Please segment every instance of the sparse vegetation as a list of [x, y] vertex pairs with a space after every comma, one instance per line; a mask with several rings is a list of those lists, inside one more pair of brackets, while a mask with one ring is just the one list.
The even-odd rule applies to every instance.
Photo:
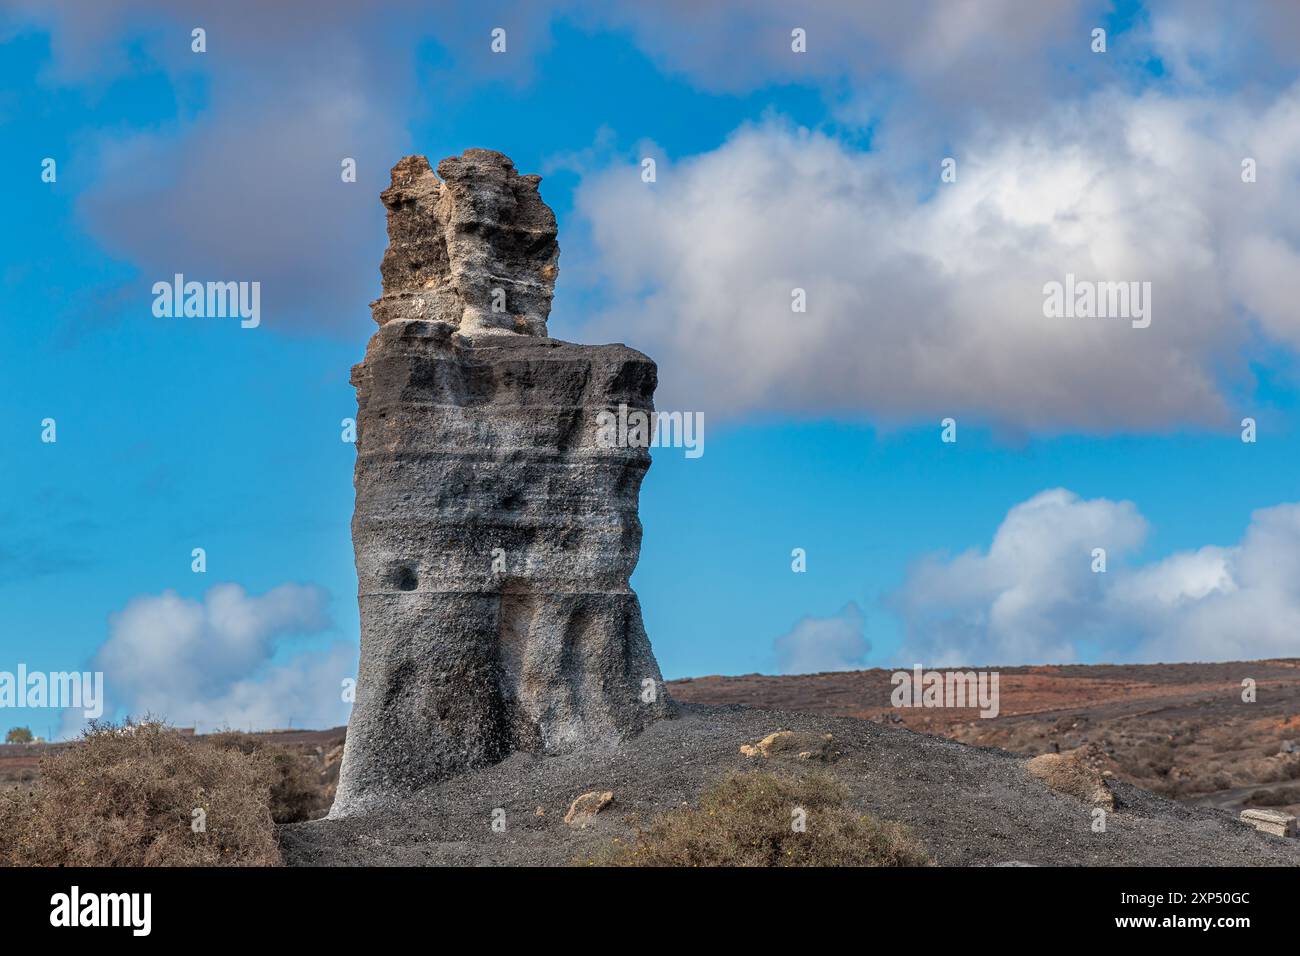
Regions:
[[1279, 787], [1270, 789], [1262, 789], [1253, 792], [1247, 801], [1249, 805], [1263, 807], [1286, 806], [1300, 803], [1300, 788]]
[[1172, 744], [1167, 740], [1153, 740], [1135, 748], [1135, 761], [1143, 776], [1154, 777], [1166, 777], [1174, 767], [1174, 750]]
[[[848, 790], [827, 772], [814, 772], [795, 776], [762, 771], [730, 774], [703, 792], [698, 807], [673, 810], [658, 817], [626, 844], [618, 844], [603, 855], [583, 862], [595, 865], [634, 866], [921, 866], [931, 862], [925, 850], [902, 825], [879, 821], [848, 806]], [[795, 828], [796, 810], [804, 811], [804, 829]]]
[[[757, 676], [700, 678], [671, 683], [669, 691], [677, 700], [707, 704], [742, 703], [775, 710], [871, 717], [880, 722], [949, 737], [970, 745], [993, 746], [1030, 757], [1097, 743], [1106, 757], [1101, 767], [1118, 780], [1164, 796], [1239, 812], [1251, 787], [1286, 789], [1300, 778], [1300, 750], [1289, 752], [1300, 738], [1300, 660], [1253, 662], [1247, 672], [1240, 663], [1121, 665], [1083, 665], [1001, 668], [1001, 717], [975, 720], [967, 711], [945, 708], [874, 711], [856, 702], [889, 699], [890, 671], [829, 673], [786, 681]], [[1243, 672], [1270, 682], [1268, 698], [1247, 706], [1240, 698]], [[1300, 813], [1300, 801], [1281, 805]]]
[[34, 742], [34, 736], [28, 727], [13, 727], [6, 733], [5, 744], [28, 744]]
[[236, 749], [215, 747], [205, 742], [187, 741], [164, 723], [93, 724], [77, 745], [42, 759], [39, 789], [0, 793], [0, 865], [147, 866], [278, 865], [280, 858], [270, 806], [274, 778], [268, 761], [253, 759]]

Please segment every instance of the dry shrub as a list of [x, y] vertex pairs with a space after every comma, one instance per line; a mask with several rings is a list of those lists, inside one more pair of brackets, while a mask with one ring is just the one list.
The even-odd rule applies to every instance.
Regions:
[[[147, 720], [138, 724], [92, 725], [77, 745], [42, 759], [40, 788], [30, 793], [0, 793], [0, 864], [12, 866], [161, 866], [278, 865], [281, 861], [269, 808], [270, 784], [263, 765], [236, 751], [217, 749], [202, 742], [188, 741], [164, 724]], [[194, 810], [205, 811], [205, 831], [193, 832]]]
[[1105, 755], [1096, 745], [1086, 745], [1080, 748], [1062, 753], [1041, 754], [1027, 761], [1026, 768], [1031, 775], [1051, 788], [1097, 806], [1113, 809], [1115, 805], [1114, 797], [1107, 785], [1101, 769], [1105, 762]]
[[270, 801], [272, 817], [277, 824], [293, 823], [311, 819], [325, 809], [325, 795], [320, 775], [309, 758], [269, 742], [265, 738], [236, 731], [225, 731], [206, 738], [211, 745], [221, 750], [234, 750], [251, 757], [263, 765], [263, 772], [270, 783]]
[[1137, 761], [1137, 768], [1140, 776], [1149, 777], [1166, 777], [1174, 766], [1174, 751], [1167, 741], [1143, 743], [1135, 749], [1134, 754]]
[[[638, 830], [630, 845], [612, 848], [603, 857], [586, 861], [597, 865], [638, 866], [921, 866], [931, 862], [923, 847], [901, 825], [879, 821], [854, 811], [848, 804], [848, 790], [832, 776], [822, 771], [796, 776], [764, 772], [734, 772], [702, 792], [698, 808], [683, 808], [660, 815], [645, 830]], [[806, 829], [800, 833], [793, 828], [793, 810], [800, 808], [806, 813]]]
[[1294, 788], [1278, 787], [1280, 788], [1255, 790], [1246, 801], [1249, 806], [1285, 806], [1300, 803], [1300, 788]]

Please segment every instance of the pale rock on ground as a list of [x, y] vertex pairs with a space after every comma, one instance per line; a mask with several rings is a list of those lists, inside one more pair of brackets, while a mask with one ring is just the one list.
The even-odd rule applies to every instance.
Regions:
[[781, 730], [768, 735], [754, 745], [742, 745], [738, 751], [745, 756], [765, 759], [777, 756], [792, 756], [802, 760], [816, 760], [829, 761], [835, 757], [831, 747], [833, 736], [829, 734], [821, 735], [800, 734], [787, 730]]
[[1275, 836], [1287, 838], [1296, 836], [1297, 829], [1295, 816], [1276, 811], [1264, 809], [1249, 809], [1241, 812], [1240, 817], [1242, 822], [1254, 827], [1258, 831]]
[[613, 802], [614, 795], [612, 791], [590, 791], [579, 796], [573, 801], [565, 815], [564, 822], [571, 826], [585, 827], [598, 814]]

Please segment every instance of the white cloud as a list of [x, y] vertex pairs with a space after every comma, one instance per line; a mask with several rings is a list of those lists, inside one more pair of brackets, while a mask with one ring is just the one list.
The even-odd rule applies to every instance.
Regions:
[[[1300, 248], [1300, 209], [1291, 199], [1300, 184], [1300, 89], [1299, 84], [1261, 108], [1242, 101], [1102, 93], [1022, 126], [989, 126], [957, 145], [958, 183], [940, 185], [938, 163], [896, 148], [861, 152], [830, 136], [772, 119], [740, 128], [717, 150], [660, 165], [656, 184], [642, 184], [636, 167], [617, 165], [585, 179], [576, 206], [592, 227], [592, 273], [605, 277], [609, 304], [584, 335], [637, 345], [660, 361], [665, 403], [726, 415], [758, 411], [860, 415], [894, 423], [965, 416], [1036, 432], [1148, 430], [1178, 425], [1225, 427], [1235, 419], [1224, 396], [1245, 382], [1255, 320], [1272, 340], [1300, 344], [1300, 319], [1284, 290], [1294, 287]], [[1043, 316], [1043, 285], [1071, 273], [1086, 280], [1151, 282], [1152, 327], [1136, 330], [1125, 319], [1048, 319]], [[1240, 162], [1250, 154], [1263, 172], [1254, 185], [1240, 182]], [[807, 314], [790, 311], [793, 288], [807, 290]]]
[[[1065, 663], [1075, 660], [1077, 639], [1090, 636], [1104, 583], [1114, 579], [1120, 560], [1141, 545], [1147, 525], [1132, 503], [1098, 499], [1086, 502], [1063, 488], [1043, 492], [1009, 510], [986, 552], [971, 550], [953, 558], [929, 557], [914, 565], [903, 588], [891, 601], [907, 626], [907, 645], [898, 658], [934, 666], [1042, 662]], [[1092, 550], [1106, 548], [1108, 571], [1106, 575], [1092, 573]]]
[[[1122, 225], [1081, 201], [1062, 205], [1048, 221], [1016, 222], [1014, 188], [1022, 175], [1044, 196], [1064, 177], [1081, 186], [1104, 178], [1113, 218], [1133, 213], [1134, 232], [1116, 248], [1141, 247], [1153, 222], [1157, 240], [1187, 233], [1190, 256], [1151, 275], [1179, 283], [1189, 276], [1217, 230], [1166, 166], [1195, 167], [1222, 158], [1194, 136], [1191, 164], [1177, 154], [1146, 170], [1116, 134], [1135, 123], [1103, 99], [1078, 115], [1070, 99], [1102, 83], [1150, 82], [1145, 58], [1161, 54], [1175, 77], [1209, 68], [1276, 89], [1293, 61], [1300, 18], [1285, 3], [1263, 4], [1247, 18], [1208, 2], [1160, 2], [1101, 57], [1088, 52], [1089, 30], [1112, 12], [1109, 0], [866, 3], [842, 0], [793, 9], [786, 2], [601, 4], [585, 0], [489, 3], [428, 17], [425, 3], [395, 0], [378, 16], [366, 5], [324, 0], [309, 4], [312, 30], [302, 30], [304, 4], [131, 0], [104, 12], [67, 0], [15, 0], [0, 18], [0, 37], [36, 28], [49, 31], [51, 59], [41, 79], [102, 95], [113, 79], [147, 64], [174, 84], [178, 115], [127, 130], [84, 134], [88, 168], [100, 170], [78, 202], [93, 237], [141, 271], [130, 293], [145, 302], [151, 282], [179, 271], [199, 278], [260, 280], [268, 327], [357, 331], [355, 313], [375, 292], [374, 267], [382, 248], [382, 209], [373, 199], [423, 111], [422, 82], [453, 98], [478, 83], [545, 83], [537, 64], [558, 19], [629, 32], [651, 58], [703, 88], [745, 91], [799, 83], [820, 91], [839, 120], [860, 124], [892, 152], [864, 159], [830, 144], [799, 165], [771, 141], [766, 163], [744, 151], [745, 136], [722, 148], [720, 160], [735, 158], [736, 190], [718, 189], [734, 172], [725, 160], [694, 167], [704, 206], [682, 217], [681, 176], [658, 191], [680, 196], [661, 210], [646, 244], [681, 257], [692, 252], [661, 239], [672, 222], [709, 225], [702, 237], [717, 242], [727, 225], [758, 231], [737, 250], [756, 270], [716, 277], [749, 282], [749, 294], [703, 290], [698, 274], [653, 299], [657, 307], [760, 307], [793, 270], [816, 288], [815, 315], [802, 322], [824, 353], [828, 337], [852, 345], [834, 372], [856, 372], [866, 329], [881, 346], [875, 366], [897, 364], [935, 404], [959, 402], [966, 393], [941, 383], [961, 371], [955, 351], [1027, 329], [985, 328], [989, 306], [970, 308], [970, 294], [994, 300], [1006, 312], [1028, 304], [1020, 283], [1056, 254], [1080, 252], [1054, 235], [1078, 218], [1092, 254], [1122, 237]], [[1199, 359], [1221, 342], [1195, 316], [1171, 347], [1139, 347], [1114, 375], [1134, 374], [1151, 350], [1163, 357], [1155, 369], [1173, 382], [1146, 417], [1161, 422], [1185, 400], [1197, 421], [1222, 411]], [[748, 380], [738, 402], [763, 403], [786, 389], [803, 405], [860, 404], [861, 395], [831, 395], [772, 362], [738, 370]], [[899, 184], [907, 170], [932, 171], [950, 143], [970, 177], [986, 162], [985, 182], [962, 181], [971, 209], [949, 194], [916, 210], [914, 188]], [[976, 383], [1027, 374], [1020, 361], [1046, 357], [1045, 378], [1059, 368], [1070, 341], [1055, 350], [1028, 330], [1028, 342], [997, 359], [977, 349]], [[1042, 121], [1043, 140], [1027, 143], [971, 134], [983, 124], [995, 131], [1056, 113], [1076, 124], [1066, 136]], [[485, 40], [487, 22], [509, 27], [510, 57], [492, 56]], [[1168, 314], [1179, 315], [1184, 298], [1211, 310], [1230, 304], [1181, 292], [1161, 296]], [[451, 61], [431, 74], [421, 71], [417, 53], [431, 39]], [[1102, 425], [1132, 420], [1101, 400], [1078, 419]], [[774, 351], [790, 344], [762, 321], [746, 328]], [[820, 272], [780, 253], [782, 237], [803, 245]], [[198, 22], [208, 30], [209, 53], [190, 53], [187, 33]], [[343, 187], [338, 164], [344, 155], [358, 159], [358, 183]], [[808, 53], [791, 53], [789, 31], [796, 25], [808, 31]], [[669, 339], [688, 331], [677, 317], [645, 312], [645, 321], [670, 321]], [[1101, 333], [1085, 357], [1122, 351]], [[878, 336], [884, 322], [913, 328], [912, 336]], [[1079, 152], [1078, 168], [1052, 166], [1059, 152]], [[1208, 126], [1244, 108], [1225, 99]], [[1249, 261], [1237, 272], [1253, 290], [1261, 287]], [[1294, 244], [1266, 248], [1283, 268]], [[970, 250], [970, 262], [950, 275], [952, 255]], [[1274, 167], [1274, 200], [1290, 186]], [[740, 193], [736, 210], [721, 209], [721, 197]], [[1165, 177], [1163, 190], [1147, 190], [1152, 174]], [[758, 271], [775, 253], [780, 269]], [[633, 208], [624, 196], [610, 215]], [[1217, 177], [1211, 191], [1231, 195]]]
[[[1088, 55], [1089, 27], [1110, 8], [1108, 0], [1059, 0], [1050, 4], [1020, 0], [986, 0], [978, 4], [936, 0], [910, 0], [906, 3], [865, 3], [860, 0], [830, 0], [794, 6], [783, 0], [746, 0], [742, 3], [700, 3], [689, 0], [669, 0], [653, 4], [585, 4], [593, 16], [610, 24], [630, 26], [640, 46], [668, 70], [686, 75], [695, 83], [712, 90], [744, 91], [775, 83], [810, 82], [842, 89], [850, 81], [850, 99], [864, 98], [875, 105], [923, 97], [929, 114], [951, 120], [973, 113], [1005, 115], [1024, 110], [1058, 92], [1074, 88], [1102, 66]], [[791, 52], [791, 30], [797, 27], [806, 31], [807, 53]]]
[[864, 616], [857, 604], [851, 601], [835, 615], [828, 617], [803, 617], [791, 631], [775, 639], [774, 646], [780, 672], [784, 674], [802, 674], [856, 669], [864, 666], [864, 660], [871, 646], [863, 634]]
[[[1300, 654], [1300, 504], [1286, 504], [1256, 511], [1240, 542], [1230, 547], [1206, 546], [1141, 565], [1130, 560], [1144, 540], [1147, 523], [1132, 503], [1082, 499], [1063, 488], [1043, 492], [1009, 510], [987, 550], [921, 560], [890, 602], [906, 626], [907, 639], [898, 659], [924, 661], [927, 665], [1061, 663], [1077, 661], [1085, 644], [1103, 659], [1134, 662], [1236, 660]], [[1107, 572], [1092, 572], [1093, 548], [1106, 548]]]
[[[90, 666], [105, 673], [106, 717], [119, 709], [137, 718], [149, 713], [183, 726], [267, 729], [295, 725], [332, 726], [347, 721], [347, 708], [341, 699], [341, 680], [355, 674], [355, 648], [339, 642], [322, 650], [293, 651], [285, 646], [284, 638], [321, 632], [328, 627], [324, 592], [314, 587], [286, 583], [261, 595], [249, 595], [235, 583], [213, 586], [199, 602], [170, 591], [136, 598], [109, 618], [109, 635]], [[76, 714], [69, 714], [63, 731], [74, 732], [81, 724]]]
[[1196, 87], [1225, 82], [1236, 76], [1247, 75], [1255, 83], [1281, 78], [1287, 83], [1300, 59], [1300, 7], [1289, 0], [1259, 0], [1249, 5], [1249, 16], [1241, 16], [1217, 0], [1145, 0], [1150, 14], [1129, 40], [1151, 50], [1161, 61], [1166, 72], [1179, 82]]

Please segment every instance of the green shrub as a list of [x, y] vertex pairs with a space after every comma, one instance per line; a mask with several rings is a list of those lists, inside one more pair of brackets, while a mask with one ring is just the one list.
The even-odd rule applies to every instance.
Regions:
[[32, 743], [34, 739], [32, 732], [28, 727], [15, 727], [10, 729], [6, 735], [5, 744], [25, 744]]

